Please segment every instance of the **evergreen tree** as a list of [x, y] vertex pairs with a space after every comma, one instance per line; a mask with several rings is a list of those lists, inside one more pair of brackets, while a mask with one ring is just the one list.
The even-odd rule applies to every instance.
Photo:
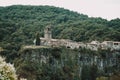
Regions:
[[96, 80], [97, 76], [98, 72], [97, 74], [98, 70], [97, 65], [93, 64], [90, 68], [90, 80]]
[[85, 64], [82, 68], [81, 76], [81, 80], [89, 80], [90, 78], [90, 67], [86, 65]]
[[40, 39], [38, 31], [36, 34], [36, 43], [34, 44], [39, 45], [40, 45], [41, 40]]

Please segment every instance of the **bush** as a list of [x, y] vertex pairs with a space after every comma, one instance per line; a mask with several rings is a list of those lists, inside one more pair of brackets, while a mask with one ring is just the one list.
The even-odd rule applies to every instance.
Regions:
[[0, 57], [0, 80], [17, 80], [17, 77], [15, 69], [13, 65], [9, 63], [6, 63], [4, 58]]

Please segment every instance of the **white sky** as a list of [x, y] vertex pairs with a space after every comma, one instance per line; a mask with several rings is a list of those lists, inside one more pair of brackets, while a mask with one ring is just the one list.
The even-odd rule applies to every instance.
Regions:
[[73, 11], [77, 11], [77, 12], [85, 14], [91, 17], [101, 17], [109, 20], [112, 19], [116, 18], [120, 18], [120, 0], [0, 0], [0, 6], [7, 6], [20, 4], [23, 5], [48, 5], [53, 6], [62, 7], [66, 9], [72, 10]]

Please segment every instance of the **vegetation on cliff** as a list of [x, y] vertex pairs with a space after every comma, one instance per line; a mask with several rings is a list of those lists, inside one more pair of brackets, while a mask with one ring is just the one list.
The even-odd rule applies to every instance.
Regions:
[[[73, 80], [73, 79], [77, 80], [74, 78], [85, 80], [83, 79], [88, 79], [88, 78], [93, 80], [100, 74], [97, 74], [99, 70], [96, 67], [96, 65], [88, 66], [90, 67], [85, 66], [84, 68], [88, 70], [87, 72], [83, 69], [82, 71], [84, 75], [84, 76], [80, 77], [82, 76], [77, 75], [79, 67], [76, 63], [77, 60], [72, 60], [74, 59], [72, 58], [77, 59], [76, 56], [79, 52], [78, 50], [72, 50], [64, 48], [60, 49], [59, 48], [53, 49], [51, 48], [47, 49], [47, 48], [35, 50], [29, 49], [25, 50], [22, 52], [17, 52], [21, 49], [21, 45], [29, 45], [33, 44], [33, 40], [35, 39], [35, 33], [38, 31], [43, 38], [44, 31], [43, 33], [45, 27], [50, 24], [54, 25], [53, 26], [52, 28], [53, 32], [53, 38], [58, 38], [70, 39], [76, 41], [82, 41], [84, 42], [94, 40], [100, 40], [98, 41], [109, 40], [120, 41], [120, 20], [119, 18], [109, 21], [105, 20], [107, 19], [89, 17], [86, 15], [77, 13], [77, 12], [70, 11], [66, 9], [54, 7], [52, 6], [31, 6], [13, 5], [15, 6], [4, 7], [0, 7], [0, 47], [2, 50], [0, 51], [0, 55], [5, 56], [7, 62], [15, 63], [16, 69], [17, 67], [17, 72], [18, 76], [27, 78], [28, 80], [32, 79], [41, 80], [39, 79], [48, 80], [65, 80], [69, 79]], [[89, 54], [90, 57], [94, 55], [99, 55], [104, 59], [105, 59], [107, 55], [111, 53], [112, 52], [104, 51], [100, 51], [96, 52], [84, 49], [79, 49], [81, 53], [88, 54]], [[48, 53], [50, 57], [49, 60], [49, 64], [44, 64], [47, 62], [45, 62], [41, 65], [42, 64], [38, 64], [40, 60], [37, 61], [36, 59], [41, 57], [44, 59], [44, 56], [40, 56], [40, 54], [48, 55], [46, 54]], [[63, 61], [66, 65], [62, 66], [62, 63], [63, 64], [61, 60], [65, 60]], [[59, 66], [54, 65], [56, 64], [61, 64], [61, 68], [59, 68]], [[92, 69], [96, 71], [93, 73]], [[114, 66], [114, 67], [116, 70], [116, 66]], [[94, 74], [90, 76], [89, 74]], [[25, 54], [20, 54], [23, 53]], [[69, 55], [67, 54], [70, 53]], [[106, 70], [108, 69], [107, 67]]]
[[[73, 50], [68, 48], [62, 47], [53, 47], [55, 48], [49, 47], [43, 47], [39, 48], [38, 47], [34, 48], [25, 48], [23, 49], [19, 52], [20, 56], [20, 57], [15, 60], [15, 66], [17, 70], [18, 77], [26, 78], [29, 80], [34, 80], [32, 79], [39, 80], [88, 80], [96, 80], [97, 77], [104, 76], [108, 76], [110, 72], [111, 73], [113, 73], [115, 71], [119, 72], [120, 71], [119, 66], [119, 62], [114, 66], [104, 65], [104, 67], [100, 68], [101, 65], [97, 65], [102, 63], [100, 62], [95, 63], [95, 56], [98, 56], [100, 61], [104, 60], [103, 63], [105, 63], [109, 64], [109, 61], [110, 59], [108, 55], [109, 54], [111, 55], [114, 54], [115, 57], [115, 53], [110, 52], [112, 53], [107, 53], [108, 52], [107, 49], [105, 54], [107, 55], [103, 57], [103, 56], [104, 55], [100, 54], [106, 51], [101, 51], [98, 52], [85, 49], [79, 48], [81, 49], [75, 49]], [[116, 58], [116, 61], [120, 61], [119, 58]]]

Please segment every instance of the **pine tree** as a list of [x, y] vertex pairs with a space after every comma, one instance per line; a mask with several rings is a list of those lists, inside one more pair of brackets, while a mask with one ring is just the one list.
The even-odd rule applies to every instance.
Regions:
[[40, 45], [41, 40], [40, 39], [38, 31], [36, 34], [36, 45]]
[[98, 70], [97, 65], [93, 64], [90, 68], [90, 80], [96, 80], [97, 76], [98, 72], [97, 74]]

